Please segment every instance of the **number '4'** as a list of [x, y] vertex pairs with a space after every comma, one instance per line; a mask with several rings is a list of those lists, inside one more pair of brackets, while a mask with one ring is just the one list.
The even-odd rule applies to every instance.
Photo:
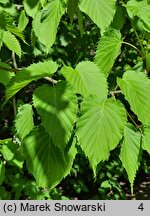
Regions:
[[143, 211], [144, 209], [143, 203], [141, 203], [138, 208], [139, 210]]

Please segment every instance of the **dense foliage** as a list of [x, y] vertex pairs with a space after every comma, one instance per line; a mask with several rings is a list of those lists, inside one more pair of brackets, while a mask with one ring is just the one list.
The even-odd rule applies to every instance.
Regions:
[[148, 163], [150, 151], [150, 82], [149, 78], [150, 64], [150, 2], [146, 0], [105, 0], [22, 0], [0, 0], [0, 93], [1, 97], [0, 134], [0, 199], [102, 199], [126, 199], [125, 195], [119, 182], [123, 179], [129, 180], [132, 193], [137, 171], [143, 167], [148, 174]]

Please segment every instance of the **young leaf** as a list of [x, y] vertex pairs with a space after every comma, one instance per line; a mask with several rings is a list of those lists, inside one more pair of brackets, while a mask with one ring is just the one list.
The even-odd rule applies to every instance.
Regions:
[[6, 86], [7, 86], [7, 85], [11, 79], [14, 75], [14, 74], [8, 71], [2, 70], [0, 68], [0, 83], [1, 83]]
[[81, 2], [79, 6], [80, 10], [88, 15], [93, 21], [101, 30], [103, 32], [108, 28], [112, 20], [115, 13], [116, 7], [115, 8], [116, 0], [111, 0], [107, 1], [101, 0], [81, 0]]
[[58, 83], [55, 87], [53, 87], [48, 85], [43, 85], [35, 90], [34, 94], [33, 95], [33, 101], [35, 108], [36, 106], [37, 111], [41, 116], [42, 122], [45, 128], [48, 133], [52, 138], [54, 144], [62, 149], [65, 148], [69, 140], [70, 140], [74, 125], [76, 121], [77, 103], [77, 99], [75, 94], [71, 88], [63, 82]]
[[21, 56], [21, 49], [20, 45], [18, 41], [14, 35], [8, 31], [4, 31], [3, 34], [3, 42], [8, 48], [9, 49], [12, 51], [14, 51], [20, 58]]
[[18, 25], [18, 30], [19, 28], [22, 32], [26, 27], [27, 25], [29, 20], [27, 16], [26, 15], [25, 11], [23, 11], [25, 10], [21, 11], [19, 18]]
[[23, 33], [19, 28], [12, 25], [7, 25], [6, 28], [7, 30], [19, 38], [25, 43], [27, 44], [27, 41], [26, 43], [25, 38], [23, 34]]
[[34, 18], [36, 14], [40, 8], [40, 5], [39, 0], [24, 0], [23, 3], [26, 13], [30, 16]]
[[148, 152], [150, 155], [150, 127], [145, 127], [144, 130], [144, 136], [142, 146], [142, 148]]
[[90, 96], [83, 101], [82, 107], [82, 114], [77, 123], [77, 136], [81, 147], [89, 159], [91, 164], [93, 168], [97, 166], [97, 164], [101, 161], [107, 160], [109, 156], [110, 150], [114, 149], [117, 145], [123, 134], [124, 129], [126, 122], [126, 115], [125, 110], [123, 106], [120, 102], [108, 98], [105, 102], [101, 103], [99, 101], [96, 97]]
[[131, 185], [131, 190], [133, 194], [133, 187], [135, 176], [139, 166], [139, 157], [140, 149], [141, 137], [140, 133], [136, 132], [130, 127], [126, 126], [124, 132], [124, 136], [122, 144], [121, 152], [120, 157], [123, 165], [128, 175], [129, 180]]
[[29, 170], [34, 176], [39, 186], [50, 188], [52, 188], [56, 186], [63, 178], [69, 174], [72, 166], [73, 160], [76, 154], [76, 151], [74, 145], [70, 148], [68, 152], [63, 153], [59, 148], [55, 146], [51, 138], [45, 131], [43, 127], [39, 127], [34, 130], [30, 133], [30, 135], [25, 138], [23, 148], [24, 146], [24, 152], [26, 156], [27, 166]]
[[34, 80], [37, 80], [42, 78], [46, 76], [49, 76], [56, 72], [57, 68], [58, 67], [56, 63], [52, 61], [44, 61], [46, 62], [41, 62], [33, 64], [28, 67], [27, 68], [17, 72], [15, 76], [11, 81], [7, 87], [6, 92], [6, 102], [14, 95], [20, 90]]
[[9, 164], [17, 167], [21, 169], [22, 169], [23, 164], [24, 160], [24, 159], [19, 148], [17, 144], [12, 142], [13, 141], [9, 141], [5, 143], [1, 146], [0, 151], [3, 156], [7, 162]]
[[121, 44], [122, 44], [121, 35], [119, 31], [117, 30], [112, 30], [108, 32], [102, 37], [101, 38], [98, 44], [97, 50], [96, 51], [95, 62], [104, 74], [107, 76], [111, 69], [116, 59], [120, 52]]
[[[0, 83], [1, 83], [5, 86], [7, 86], [9, 82], [14, 75], [13, 71], [12, 73], [11, 70], [11, 69], [7, 64], [0, 62]], [[1, 69], [1, 67], [3, 68], [5, 69]]]
[[24, 139], [33, 128], [34, 126], [33, 117], [32, 106], [30, 104], [26, 104], [19, 107], [19, 110], [16, 116], [15, 123], [15, 127], [17, 131], [17, 133], [21, 139]]
[[5, 12], [4, 15], [4, 17], [5, 21], [3, 21], [5, 24], [5, 29], [11, 33], [18, 37], [24, 42], [25, 42], [25, 39], [23, 33], [19, 28], [14, 25], [14, 21], [12, 17], [10, 16], [11, 15]]
[[133, 112], [137, 115], [139, 120], [145, 125], [149, 125], [150, 123], [150, 80], [146, 77], [144, 73], [131, 70], [125, 72], [122, 79], [120, 78], [117, 79], [117, 82], [121, 89], [126, 99], [129, 103]]
[[61, 71], [63, 75], [64, 75], [66, 79], [72, 86], [75, 90], [75, 92], [80, 94], [86, 97], [86, 96], [91, 95], [95, 95], [101, 99], [101, 100], [105, 100], [107, 97], [108, 90], [107, 87], [107, 82], [105, 77], [103, 73], [101, 73], [101, 72], [97, 66], [97, 65], [92, 62], [86, 61], [82, 62], [80, 62], [76, 67], [76, 69], [71, 69], [73, 68], [64, 66]]
[[57, 30], [60, 20], [64, 12], [64, 7], [63, 9], [61, 2], [58, 0], [54, 0], [56, 1], [52, 1], [49, 3], [47, 5], [42, 11], [37, 13], [33, 22], [33, 27], [35, 34], [41, 43], [46, 46], [46, 47], [48, 51], [55, 41]]
[[5, 168], [4, 164], [2, 160], [0, 160], [0, 186], [2, 184], [5, 178]]

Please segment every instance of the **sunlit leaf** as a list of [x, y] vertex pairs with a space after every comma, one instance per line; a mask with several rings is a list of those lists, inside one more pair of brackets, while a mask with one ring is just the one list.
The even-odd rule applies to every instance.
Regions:
[[4, 158], [7, 162], [9, 164], [17, 167], [21, 169], [22, 169], [24, 161], [24, 159], [22, 155], [18, 145], [17, 144], [12, 142], [13, 141], [9, 141], [5, 142], [0, 148], [0, 151]]
[[86, 97], [86, 96], [91, 95], [95, 95], [101, 99], [99, 100], [105, 100], [107, 97], [108, 90], [107, 87], [107, 83], [106, 79], [104, 75], [99, 69], [96, 64], [92, 63], [94, 62], [85, 61], [83, 62], [81, 62], [77, 65], [75, 69], [72, 69], [74, 68], [64, 66], [61, 71], [63, 75], [64, 75], [66, 79], [72, 86], [75, 90], [75, 92], [80, 94]]
[[0, 186], [2, 184], [5, 178], [5, 166], [2, 160], [0, 160]]
[[150, 5], [147, 0], [137, 1], [139, 0], [129, 0], [126, 5], [127, 10], [130, 17], [133, 18], [135, 16], [139, 17], [143, 22], [146, 26], [148, 31], [150, 31]]
[[139, 155], [140, 151], [141, 135], [139, 132], [135, 132], [131, 126], [130, 127], [126, 126], [124, 133], [124, 136], [122, 144], [121, 153], [120, 157], [123, 165], [128, 175], [129, 180], [131, 185], [131, 190], [133, 194], [133, 186], [137, 170], [138, 170], [139, 164]]
[[23, 3], [26, 13], [30, 16], [34, 18], [36, 14], [40, 8], [39, 0], [24, 0]]
[[112, 30], [110, 31], [102, 37], [101, 37], [96, 51], [95, 62], [104, 74], [107, 76], [111, 69], [115, 61], [121, 50], [120, 50], [122, 42], [121, 37], [121, 35], [119, 31], [117, 30]]
[[56, 186], [65, 176], [69, 174], [71, 169], [74, 157], [75, 157], [76, 151], [74, 146], [71, 147], [68, 152], [63, 153], [58, 147], [56, 147], [51, 138], [45, 131], [43, 127], [39, 127], [30, 133], [30, 135], [25, 138], [24, 143], [24, 150], [27, 160], [27, 165], [29, 170], [34, 176], [39, 186], [50, 188], [52, 188]]
[[64, 12], [64, 8], [62, 6], [61, 1], [57, 0], [53, 1], [52, 1], [49, 3], [47, 5], [42, 11], [37, 13], [33, 22], [33, 27], [35, 34], [40, 42], [44, 45], [45, 45], [48, 51], [55, 41], [56, 37], [57, 29], [61, 18]]
[[122, 79], [120, 78], [118, 78], [118, 84], [120, 87], [126, 99], [129, 103], [133, 112], [137, 115], [139, 120], [145, 125], [149, 125], [150, 123], [150, 80], [146, 77], [144, 73], [131, 70], [125, 72]]
[[27, 25], [29, 20], [27, 16], [26, 15], [25, 11], [23, 11], [25, 10], [21, 11], [19, 18], [18, 25], [18, 29], [23, 30], [25, 29]]
[[14, 75], [14, 74], [11, 70], [11, 69], [7, 64], [0, 62], [0, 83], [1, 83], [6, 86], [7, 86], [7, 85], [11, 79]]
[[15, 119], [15, 127], [17, 131], [17, 133], [21, 139], [25, 139], [24, 138], [33, 128], [34, 127], [33, 116], [32, 106], [30, 104], [26, 104], [19, 107], [19, 109]]
[[49, 76], [56, 72], [57, 68], [58, 67], [56, 63], [52, 61], [47, 61], [43, 62], [35, 63], [20, 71], [18, 71], [11, 81], [7, 87], [6, 92], [6, 102], [14, 95], [20, 90], [26, 86], [27, 85], [34, 80], [37, 80], [47, 76]]
[[69, 140], [70, 140], [74, 125], [76, 121], [77, 103], [77, 99], [75, 94], [71, 88], [63, 82], [57, 84], [57, 85], [53, 87], [48, 85], [43, 85], [35, 90], [34, 94], [33, 95], [33, 102], [38, 112], [41, 116], [42, 122], [46, 130], [52, 138], [54, 144], [62, 149], [65, 148]]
[[12, 51], [14, 51], [20, 58], [21, 56], [21, 49], [20, 45], [18, 41], [14, 35], [8, 31], [4, 31], [3, 34], [3, 42], [8, 48], [9, 49]]
[[101, 103], [99, 101], [96, 97], [87, 97], [84, 101], [82, 107], [81, 106], [82, 112], [81, 116], [79, 119], [77, 123], [77, 136], [79, 140], [79, 144], [82, 148], [86, 155], [89, 159], [92, 166], [93, 167], [94, 167], [101, 161], [107, 160], [109, 156], [110, 150], [114, 149], [117, 145], [123, 134], [123, 132], [126, 122], [126, 115], [125, 110], [122, 104], [118, 101], [113, 100], [108, 98], [105, 102]]
[[115, 8], [116, 0], [110, 0], [106, 1], [102, 0], [81, 0], [81, 2], [79, 6], [80, 10], [87, 14], [92, 20], [101, 30], [103, 32], [108, 28], [112, 20], [115, 13], [116, 7]]
[[144, 135], [143, 139], [142, 148], [148, 152], [150, 155], [150, 127], [145, 127], [144, 130]]

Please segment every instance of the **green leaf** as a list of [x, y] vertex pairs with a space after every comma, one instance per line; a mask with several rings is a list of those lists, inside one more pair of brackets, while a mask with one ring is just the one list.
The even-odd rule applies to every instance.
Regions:
[[10, 4], [10, 0], [8, 0], [9, 4], [5, 4], [7, 5], [3, 6], [3, 10], [7, 13], [13, 17], [16, 17], [17, 16], [17, 12], [18, 12], [16, 7], [15, 4], [11, 3]]
[[2, 29], [5, 30], [6, 28], [6, 22], [4, 12], [0, 7], [0, 21], [1, 19], [0, 26], [1, 31]]
[[18, 37], [24, 42], [25, 42], [25, 39], [22, 31], [17, 27], [16, 26], [14, 23], [14, 21], [12, 17], [6, 12], [4, 14], [3, 10], [1, 15], [1, 10], [0, 12], [0, 19], [2, 19], [3, 24], [0, 23], [0, 27], [4, 30], [6, 30]]
[[19, 148], [17, 144], [12, 142], [13, 141], [9, 141], [5, 143], [0, 147], [0, 151], [5, 159], [8, 163], [9, 164], [14, 166], [14, 165], [19, 168], [21, 169], [23, 165], [24, 159]]
[[5, 4], [9, 2], [9, 0], [0, 0], [0, 4], [1, 3]]
[[4, 186], [1, 186], [0, 189], [0, 200], [11, 200], [11, 196], [10, 192], [8, 192]]
[[74, 157], [75, 157], [76, 151], [74, 146], [71, 147], [68, 152], [63, 153], [59, 148], [55, 146], [51, 138], [45, 131], [43, 127], [39, 127], [32, 131], [29, 136], [26, 137], [24, 141], [24, 150], [26, 157], [27, 162], [27, 166], [29, 170], [34, 176], [39, 186], [50, 188], [52, 188], [56, 186], [65, 176], [69, 174], [71, 169]]
[[78, 21], [80, 32], [81, 38], [82, 36], [84, 31], [83, 27], [84, 29], [83, 22], [83, 17], [82, 13], [79, 9], [78, 7], [77, 13]]
[[31, 17], [34, 18], [36, 14], [40, 8], [39, 0], [24, 0], [23, 3], [26, 13]]
[[126, 99], [129, 103], [133, 112], [137, 115], [139, 120], [145, 125], [149, 125], [150, 123], [150, 80], [146, 77], [144, 73], [131, 70], [129, 70], [125, 72], [122, 79], [120, 78], [117, 79], [117, 82], [121, 89]]
[[21, 139], [24, 139], [33, 128], [34, 127], [33, 116], [32, 106], [30, 104], [26, 104], [19, 107], [19, 110], [16, 116], [15, 123], [15, 127], [17, 131], [17, 133]]
[[[7, 85], [11, 79], [14, 75], [14, 73], [9, 71], [11, 71], [11, 67], [10, 69], [9, 66], [7, 64], [0, 62], [0, 83], [1, 83], [6, 86], [7, 86]], [[5, 69], [1, 69], [1, 67], [3, 68]]]
[[4, 104], [3, 105], [6, 103], [7, 103], [8, 100], [12, 97], [23, 88], [29, 84], [32, 80], [27, 80], [19, 82], [12, 82], [16, 79], [14, 77], [11, 81], [11, 84], [7, 86], [6, 91], [6, 99]]
[[20, 58], [21, 56], [21, 48], [19, 43], [15, 36], [10, 32], [8, 31], [4, 31], [3, 36], [3, 41], [4, 43], [8, 48], [9, 49], [12, 51], [14, 51]]
[[95, 62], [104, 74], [107, 76], [111, 69], [116, 59], [120, 52], [122, 42], [121, 37], [121, 35], [119, 31], [117, 30], [112, 30], [108, 32], [102, 37], [101, 38], [98, 44], [97, 50], [96, 51]]
[[106, 188], [111, 189], [112, 187], [112, 186], [110, 182], [108, 181], [110, 180], [106, 180], [102, 182], [100, 187], [103, 188], [105, 188], [108, 189]]
[[5, 138], [7, 139], [0, 140], [0, 144], [2, 145], [6, 143], [7, 142], [12, 141], [12, 138]]
[[17, 27], [12, 25], [7, 25], [6, 28], [9, 32], [13, 34], [22, 40], [23, 42], [27, 44], [25, 40], [25, 38], [22, 31]]
[[116, 147], [123, 134], [124, 129], [126, 122], [126, 113], [124, 108], [122, 104], [118, 101], [111, 99], [107, 99], [104, 103], [100, 103], [96, 97], [89, 96], [84, 100], [81, 108], [82, 112], [81, 116], [77, 123], [77, 135], [79, 142], [79, 144], [89, 159], [92, 167], [95, 168], [100, 161], [103, 161], [108, 159], [110, 151]]
[[3, 32], [4, 32], [1, 28], [0, 31], [0, 51], [3, 44]]
[[67, 12], [70, 18], [71, 23], [73, 23], [73, 18], [76, 11], [77, 13], [78, 7], [78, 1], [80, 0], [68, 0], [67, 8]]
[[122, 144], [120, 157], [123, 165], [128, 175], [129, 180], [131, 185], [131, 190], [133, 194], [133, 187], [134, 181], [136, 174], [137, 171], [139, 166], [139, 160], [140, 148], [141, 138], [141, 134], [137, 132], [136, 133], [130, 125], [130, 127], [126, 126], [124, 132], [124, 136]]
[[81, 0], [81, 2], [79, 6], [80, 10], [88, 15], [92, 20], [101, 30], [103, 32], [108, 28], [112, 20], [115, 13], [116, 7], [115, 8], [116, 0], [111, 0], [107, 1], [101, 0]]
[[42, 7], [45, 7], [47, 3], [47, 0], [40, 0]]
[[[43, 10], [36, 15], [34, 20], [33, 23], [33, 27], [35, 34], [40, 42], [44, 45], [46, 46], [47, 50], [48, 51], [55, 41], [56, 37], [57, 29], [61, 18], [64, 12], [64, 7], [63, 9], [61, 2], [58, 0], [54, 0], [56, 1], [52, 1], [49, 3], [47, 5]], [[44, 31], [44, 35], [43, 33]]]
[[34, 80], [37, 80], [47, 76], [49, 76], [56, 72], [56, 71], [58, 67], [56, 63], [52, 61], [44, 61], [46, 62], [41, 62], [33, 64], [27, 67], [27, 68], [20, 71], [18, 71], [9, 84], [6, 90], [6, 102], [14, 95], [20, 90]]
[[149, 53], [147, 54], [146, 55], [146, 66], [149, 72], [150, 70], [150, 53]]
[[138, 1], [136, 0], [131, 0], [127, 2], [126, 6], [128, 13], [131, 18], [133, 18], [133, 16], [135, 16], [139, 17], [146, 26], [149, 32], [150, 30], [150, 5], [149, 5], [147, 0]]
[[71, 137], [75, 121], [76, 121], [77, 103], [77, 99], [75, 94], [71, 88], [63, 82], [58, 83], [55, 87], [53, 87], [48, 85], [43, 85], [35, 90], [34, 94], [33, 95], [33, 103], [41, 117], [43, 125], [48, 133], [52, 138], [54, 144], [62, 149], [65, 148]]
[[144, 136], [142, 146], [142, 148], [148, 152], [150, 155], [150, 127], [145, 127], [144, 130]]
[[119, 5], [117, 5], [117, 7], [116, 12], [111, 25], [113, 28], [120, 30], [122, 29], [125, 23], [126, 19], [126, 13], [125, 8]]
[[6, 86], [7, 86], [7, 85], [12, 77], [14, 76], [13, 73], [9, 72], [10, 71], [0, 70], [0, 83], [1, 83]]
[[29, 20], [27, 16], [26, 15], [25, 11], [23, 11], [25, 10], [21, 11], [19, 18], [18, 25], [18, 30], [19, 28], [22, 32], [26, 27], [27, 25]]
[[0, 160], [0, 186], [2, 184], [5, 178], [5, 167], [3, 161]]
[[75, 90], [75, 92], [80, 94], [86, 97], [86, 96], [91, 95], [95, 95], [101, 99], [101, 100], [105, 100], [107, 97], [108, 90], [107, 87], [107, 82], [105, 77], [103, 73], [101, 73], [101, 72], [97, 66], [97, 65], [92, 62], [86, 61], [82, 62], [80, 62], [76, 67], [76, 69], [72, 69], [74, 68], [64, 66], [61, 71], [64, 76], [66, 79], [72, 86]]

